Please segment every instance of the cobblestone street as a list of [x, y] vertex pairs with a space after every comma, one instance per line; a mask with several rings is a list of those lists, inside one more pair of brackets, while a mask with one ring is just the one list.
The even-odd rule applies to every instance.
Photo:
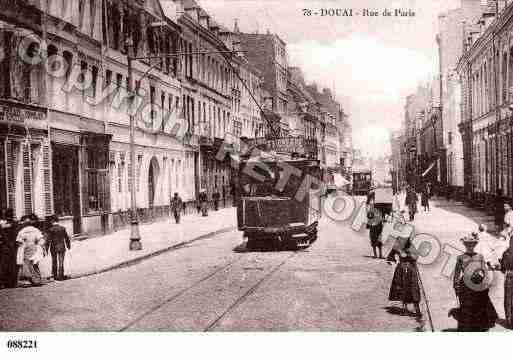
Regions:
[[[251, 331], [269, 330], [404, 331], [429, 330], [428, 323], [422, 329], [412, 316], [398, 315], [400, 303], [388, 303], [388, 292], [394, 268], [384, 261], [372, 259], [366, 231], [355, 232], [345, 223], [335, 223], [326, 218], [321, 222], [320, 239], [307, 250], [296, 252], [245, 252], [240, 232], [232, 231], [206, 237], [147, 259], [128, 267], [63, 282], [52, 282], [41, 287], [9, 289], [0, 291], [0, 330], [122, 330]], [[457, 247], [458, 237], [477, 226], [472, 220], [451, 209], [456, 206], [443, 202], [434, 202], [431, 212], [418, 214], [415, 223], [418, 232], [431, 233], [443, 243], [450, 243]], [[455, 328], [455, 321], [447, 317], [447, 311], [456, 305], [451, 280], [441, 275], [441, 261], [429, 266], [419, 266], [430, 304], [436, 331]], [[493, 292], [493, 300], [499, 315], [503, 318], [501, 274]], [[176, 225], [159, 223], [156, 228]], [[494, 330], [504, 330], [499, 324]], [[423, 304], [424, 318], [428, 318]]]

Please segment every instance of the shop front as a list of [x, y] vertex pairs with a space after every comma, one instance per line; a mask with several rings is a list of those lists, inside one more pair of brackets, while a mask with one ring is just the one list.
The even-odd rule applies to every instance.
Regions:
[[109, 230], [110, 195], [109, 154], [110, 135], [83, 131], [71, 131], [58, 128], [50, 128], [53, 189], [53, 198], [55, 214], [59, 216], [63, 225], [67, 228], [68, 232], [76, 236], [88, 234], [105, 233]]
[[16, 218], [19, 218], [26, 214], [35, 214], [40, 218], [53, 213], [51, 187], [51, 174], [50, 147], [47, 130], [46, 113], [43, 108], [6, 100], [0, 100], [0, 209], [12, 208]]

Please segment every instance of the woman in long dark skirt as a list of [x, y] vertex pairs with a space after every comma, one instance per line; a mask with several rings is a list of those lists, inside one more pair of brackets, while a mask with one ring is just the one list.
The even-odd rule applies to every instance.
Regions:
[[486, 275], [486, 264], [483, 256], [474, 251], [479, 239], [475, 233], [468, 237], [463, 238], [462, 241], [466, 249], [465, 253], [458, 256], [455, 269], [453, 281], [455, 291], [460, 303], [459, 311], [456, 319], [458, 320], [458, 331], [468, 331], [472, 332], [481, 331], [487, 331], [494, 326], [498, 317], [497, 313], [489, 297], [489, 289], [485, 281]]
[[406, 239], [398, 239], [403, 241], [397, 248], [392, 250], [387, 258], [387, 261], [392, 262], [396, 262], [396, 257], [399, 256], [399, 262], [396, 266], [389, 294], [389, 301], [401, 301], [402, 303], [404, 311], [408, 311], [408, 304], [413, 304], [415, 309], [415, 315], [420, 319], [422, 315], [420, 308], [421, 292], [420, 294], [419, 276], [417, 264], [418, 255], [415, 252], [410, 238]]
[[510, 239], [510, 246], [504, 253], [501, 260], [501, 271], [505, 274], [504, 285], [504, 307], [506, 319], [506, 325], [508, 329], [513, 329], [513, 236]]

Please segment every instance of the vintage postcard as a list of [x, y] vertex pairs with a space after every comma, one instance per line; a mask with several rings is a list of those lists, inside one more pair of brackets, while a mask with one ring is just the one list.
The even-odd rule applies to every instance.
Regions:
[[513, 147], [513, 1], [497, 0], [41, 0], [0, 0], [0, 318], [1, 346], [9, 352], [38, 350], [37, 332], [292, 332], [507, 332], [513, 329]]

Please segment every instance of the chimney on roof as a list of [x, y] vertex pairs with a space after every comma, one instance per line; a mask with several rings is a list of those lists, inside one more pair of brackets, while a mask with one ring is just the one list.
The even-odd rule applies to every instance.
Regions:
[[270, 35], [271, 33], [269, 29], [267, 29], [267, 35]]
[[240, 30], [238, 24], [238, 20], [236, 17], [234, 20], [234, 33], [240, 33]]

